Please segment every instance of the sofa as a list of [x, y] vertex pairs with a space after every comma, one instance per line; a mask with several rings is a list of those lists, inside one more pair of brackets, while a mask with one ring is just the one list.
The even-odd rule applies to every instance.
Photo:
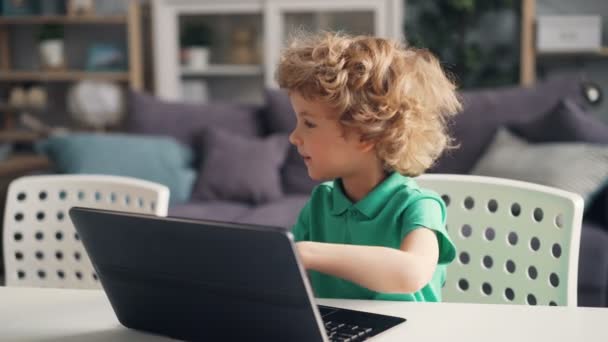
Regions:
[[[187, 149], [190, 154], [184, 152], [180, 168], [189, 168], [187, 172], [178, 170], [170, 177], [184, 179], [182, 185], [191, 189], [188, 196], [173, 200], [169, 210], [169, 216], [221, 220], [278, 226], [288, 229], [294, 224], [312, 189], [317, 183], [308, 178], [305, 166], [294, 147], [289, 145], [287, 137], [295, 122], [295, 116], [284, 91], [267, 89], [263, 105], [244, 105], [232, 103], [216, 103], [201, 105], [165, 101], [146, 94], [131, 92], [129, 102], [129, 113], [124, 134], [130, 137], [168, 137]], [[491, 175], [492, 167], [480, 168], [480, 162], [489, 158], [488, 154], [499, 131], [505, 129], [533, 146], [545, 146], [538, 144], [582, 143], [605, 148], [608, 143], [608, 126], [586, 112], [588, 103], [581, 89], [584, 79], [577, 77], [567, 77], [540, 83], [531, 88], [512, 87], [466, 91], [461, 93], [464, 109], [450, 124], [450, 129], [459, 147], [446, 152], [429, 172], [465, 174], [472, 173]], [[581, 239], [579, 270], [579, 306], [608, 306], [608, 191], [603, 184], [594, 184], [592, 202], [587, 202]], [[171, 156], [175, 155], [175, 147], [166, 148], [166, 140], [160, 149], [147, 142], [146, 147], [155, 151], [167, 151]], [[156, 157], [144, 151], [136, 164], [148, 170], [145, 159]], [[166, 158], [159, 152], [158, 160], [176, 163], [174, 157]], [[61, 159], [46, 150], [51, 159], [62, 164]], [[55, 165], [55, 172], [70, 172], [59, 165]], [[137, 157], [125, 157], [122, 162], [128, 163]], [[141, 151], [147, 148], [134, 147], [133, 151]], [[500, 165], [493, 170], [504, 171]], [[492, 159], [484, 164], [492, 165]], [[66, 151], [64, 146], [57, 150]]]

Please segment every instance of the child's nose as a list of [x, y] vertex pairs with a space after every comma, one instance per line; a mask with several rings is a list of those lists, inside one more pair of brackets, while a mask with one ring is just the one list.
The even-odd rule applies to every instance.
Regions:
[[301, 139], [297, 136], [296, 131], [296, 129], [295, 129], [290, 133], [289, 138], [289, 142], [292, 144], [297, 146], [301, 144]]

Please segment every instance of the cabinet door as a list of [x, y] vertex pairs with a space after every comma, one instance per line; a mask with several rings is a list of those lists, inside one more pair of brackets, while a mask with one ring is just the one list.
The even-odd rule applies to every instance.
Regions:
[[320, 0], [298, 1], [268, 0], [265, 7], [265, 30], [266, 34], [265, 49], [265, 84], [269, 87], [276, 87], [276, 83], [273, 77], [280, 55], [280, 51], [286, 44], [291, 35], [298, 31], [315, 32], [320, 30], [341, 31], [351, 34], [362, 34], [401, 39], [401, 1], [387, 0], [340, 0], [328, 1]]

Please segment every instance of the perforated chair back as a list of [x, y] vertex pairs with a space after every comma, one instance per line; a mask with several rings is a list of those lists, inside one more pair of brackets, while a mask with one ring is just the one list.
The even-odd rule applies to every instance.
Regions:
[[519, 181], [489, 177], [465, 175], [427, 174], [416, 178], [420, 186], [437, 192], [447, 204], [447, 229], [457, 248], [457, 258], [448, 268], [447, 280], [443, 289], [443, 300], [449, 302], [492, 303], [543, 305], [576, 306], [579, 245], [584, 201], [579, 195], [550, 187]]
[[103, 175], [44, 175], [22, 177], [13, 181], [9, 186], [4, 217], [3, 245], [7, 286], [23, 286], [69, 288], [100, 288], [100, 284], [89, 259], [68, 215], [69, 209], [74, 206], [96, 208], [166, 216], [169, 202], [169, 189], [163, 185], [133, 178]]

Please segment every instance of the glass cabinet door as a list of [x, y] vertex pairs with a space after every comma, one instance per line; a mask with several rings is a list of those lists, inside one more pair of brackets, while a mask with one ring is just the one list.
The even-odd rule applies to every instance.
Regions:
[[375, 33], [374, 20], [374, 12], [370, 10], [356, 10], [351, 11], [303, 12], [296, 13], [292, 12], [284, 12], [284, 21], [285, 29], [283, 32], [283, 41], [287, 40], [291, 33], [299, 31], [314, 32], [322, 30], [331, 31], [342, 31], [346, 33], [358, 35], [360, 34], [371, 35]]
[[204, 103], [208, 102], [229, 101], [244, 103], [262, 103], [263, 76], [262, 59], [263, 55], [262, 44], [262, 12], [246, 13], [233, 11], [229, 13], [182, 14], [178, 16], [179, 34], [179, 49], [181, 88], [181, 98], [189, 102]]
[[[388, 37], [392, 35], [391, 24], [396, 18], [388, 13], [390, 5], [394, 1], [378, 0], [371, 1], [353, 0], [336, 0], [332, 1], [312, 0], [305, 1], [301, 0], [288, 1], [270, 0], [265, 10], [266, 17], [265, 24], [266, 37], [265, 48], [266, 55], [265, 57], [266, 69], [271, 70], [275, 68], [279, 60], [281, 49], [285, 47], [290, 37], [299, 32], [340, 31], [349, 34], [357, 35], [361, 34]], [[265, 86], [276, 87], [276, 83], [273, 77], [274, 73], [266, 73]]]

